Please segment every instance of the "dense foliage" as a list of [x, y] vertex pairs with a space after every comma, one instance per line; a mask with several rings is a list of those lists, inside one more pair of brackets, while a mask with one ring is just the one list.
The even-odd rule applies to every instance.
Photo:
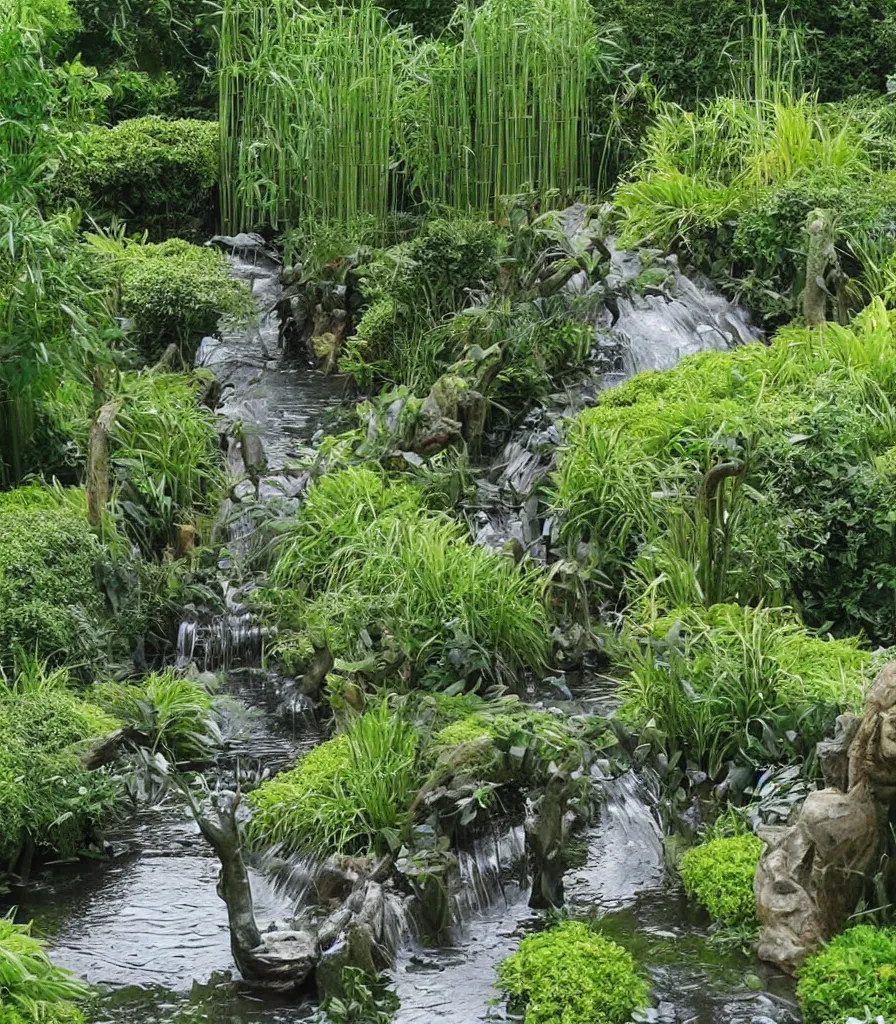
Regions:
[[498, 984], [508, 996], [512, 1007], [522, 1012], [525, 1024], [550, 1024], [561, 1020], [570, 1024], [623, 1024], [630, 1019], [632, 1011], [641, 1008], [647, 1001], [648, 987], [638, 974], [634, 960], [627, 951], [581, 922], [567, 921], [549, 930], [523, 939], [518, 950], [500, 964]]
[[102, 773], [83, 769], [80, 759], [83, 743], [109, 733], [118, 724], [98, 707], [80, 699], [73, 690], [66, 670], [51, 671], [35, 661], [0, 682], [0, 865], [0, 871], [13, 870], [22, 855], [35, 848], [69, 857], [93, 842], [95, 829], [109, 817], [115, 806], [115, 789], [110, 779]]
[[586, 542], [615, 599], [621, 594], [664, 613], [686, 605], [736, 600], [742, 603], [796, 601], [811, 624], [831, 623], [843, 635], [864, 631], [873, 642], [892, 643], [896, 636], [892, 590], [886, 585], [894, 555], [888, 453], [895, 440], [889, 418], [896, 348], [890, 315], [878, 301], [846, 328], [829, 324], [819, 332], [793, 327], [780, 331], [769, 346], [751, 344], [731, 352], [709, 352], [687, 359], [670, 372], [641, 375], [606, 395], [596, 408], [584, 412], [573, 424], [557, 478], [557, 505], [566, 514], [565, 537], [572, 543]]
[[84, 1017], [76, 1004], [91, 995], [87, 986], [51, 962], [41, 942], [30, 934], [30, 927], [15, 924], [8, 917], [0, 920], [0, 1024], [82, 1024]]
[[688, 894], [704, 907], [713, 918], [727, 925], [749, 924], [755, 921], [756, 911], [753, 884], [756, 868], [763, 846], [762, 841], [752, 834], [747, 834], [713, 839], [686, 852], [680, 864], [680, 872]]
[[103, 550], [87, 525], [84, 494], [34, 486], [0, 494], [0, 663], [8, 667], [17, 652], [76, 665], [94, 665], [104, 651], [104, 599], [96, 583], [95, 568]]
[[800, 968], [797, 994], [806, 1024], [826, 1024], [831, 1021], [840, 1023], [850, 1017], [864, 1020], [868, 1009], [873, 1020], [879, 1016], [886, 1020], [896, 1012], [896, 972], [893, 967], [896, 950], [896, 930], [889, 928], [878, 929], [868, 924], [852, 928], [833, 939]]
[[112, 215], [127, 222], [130, 229], [147, 229], [156, 234], [168, 231], [188, 237], [213, 225], [214, 188], [218, 180], [218, 134], [215, 122], [165, 119], [150, 116], [124, 121], [112, 128], [97, 126], [89, 128], [78, 140], [54, 182], [54, 196], [57, 201], [74, 200], [95, 219], [106, 220]]
[[540, 581], [530, 567], [516, 567], [511, 560], [468, 542], [465, 529], [445, 515], [425, 510], [421, 493], [407, 483], [388, 483], [375, 471], [358, 467], [325, 476], [310, 490], [294, 521], [285, 525], [277, 543], [276, 560], [264, 598], [265, 616], [279, 628], [281, 652], [286, 634], [293, 634], [287, 645], [302, 647], [298, 639], [303, 633], [316, 647], [328, 646], [334, 655], [360, 661], [379, 652], [401, 666], [410, 680], [430, 685], [482, 677], [512, 681], [523, 671], [542, 665], [549, 647], [547, 616]]
[[620, 685], [623, 717], [642, 725], [650, 722], [664, 736], [667, 747], [683, 749], [689, 758], [715, 775], [726, 762], [737, 757], [755, 758], [757, 763], [789, 756], [808, 756], [832, 727], [838, 713], [860, 710], [871, 657], [852, 640], [820, 639], [809, 634], [790, 611], [717, 604], [705, 610], [690, 608], [631, 629], [616, 657], [628, 669]]

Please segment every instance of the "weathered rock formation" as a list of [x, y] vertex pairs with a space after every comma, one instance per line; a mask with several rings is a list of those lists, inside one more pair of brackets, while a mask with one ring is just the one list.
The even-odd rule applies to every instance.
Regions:
[[819, 745], [819, 755], [827, 787], [808, 796], [794, 825], [760, 832], [767, 844], [758, 866], [754, 887], [761, 926], [759, 956], [791, 972], [824, 941], [841, 931], [862, 895], [869, 875], [875, 872], [882, 853], [896, 795], [896, 661], [883, 668], [867, 700], [861, 716], [840, 716], [836, 737]]

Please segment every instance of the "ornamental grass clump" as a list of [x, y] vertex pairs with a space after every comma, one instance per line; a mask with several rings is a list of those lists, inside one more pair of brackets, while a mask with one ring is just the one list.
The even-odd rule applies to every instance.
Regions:
[[0, 919], [0, 1024], [82, 1024], [84, 1018], [76, 1003], [86, 1000], [92, 994], [87, 986], [68, 972], [54, 965], [45, 951], [43, 943], [30, 934], [30, 926], [16, 924], [9, 918]]
[[798, 974], [797, 996], [806, 1024], [840, 1024], [850, 1018], [891, 1021], [896, 1015], [896, 929], [859, 925], [834, 938], [800, 967]]
[[260, 597], [267, 619], [284, 633], [302, 633], [337, 656], [363, 657], [377, 649], [391, 646], [408, 664], [411, 682], [452, 683], [463, 677], [511, 680], [543, 664], [549, 649], [549, 628], [541, 578], [531, 568], [470, 543], [466, 529], [446, 515], [423, 509], [420, 492], [405, 483], [388, 483], [370, 469], [355, 467], [325, 476], [311, 490], [293, 522], [282, 529], [268, 590]]
[[384, 852], [397, 849], [404, 829], [409, 821], [412, 802], [421, 782], [417, 767], [417, 735], [412, 725], [399, 714], [392, 714], [386, 702], [352, 721], [344, 732], [304, 755], [294, 768], [271, 779], [249, 795], [249, 802], [255, 812], [249, 826], [249, 836], [255, 844], [278, 844], [291, 851], [346, 852]]
[[649, 991], [647, 983], [640, 977], [631, 954], [582, 922], [567, 921], [549, 930], [523, 939], [518, 950], [499, 965], [498, 986], [506, 993], [511, 1009], [523, 1014], [524, 1024], [623, 1024], [631, 1019], [632, 1012], [645, 1006]]
[[733, 926], [756, 923], [756, 906], [753, 888], [753, 882], [763, 845], [762, 840], [750, 833], [735, 836], [718, 838], [690, 849], [684, 854], [679, 869], [688, 895], [699, 903], [716, 920], [726, 925]]
[[807, 756], [832, 727], [838, 714], [860, 709], [872, 656], [854, 639], [823, 639], [809, 635], [791, 610], [754, 608], [724, 604], [705, 609], [691, 608], [630, 630], [617, 649], [618, 660], [628, 669], [620, 683], [621, 717], [641, 727], [652, 723], [669, 751], [679, 749], [714, 777], [729, 760], [745, 755], [766, 763], [788, 756]]

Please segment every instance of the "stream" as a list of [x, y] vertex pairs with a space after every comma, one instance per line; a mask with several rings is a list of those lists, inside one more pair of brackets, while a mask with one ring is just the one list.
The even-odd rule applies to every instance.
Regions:
[[[21, 919], [33, 918], [55, 961], [96, 984], [102, 993], [89, 1018], [93, 1024], [287, 1024], [313, 1015], [314, 1004], [263, 999], [234, 980], [226, 911], [214, 888], [219, 866], [181, 802], [170, 795], [107, 834], [113, 855], [106, 861], [59, 866], [19, 896]], [[598, 919], [604, 932], [631, 950], [651, 976], [654, 1006], [644, 1019], [669, 1024], [796, 1024], [791, 983], [736, 949], [723, 949], [709, 941], [708, 920], [688, 906], [679, 887], [666, 876], [662, 835], [654, 811], [657, 790], [647, 773], [603, 780], [596, 774], [601, 811], [581, 837], [581, 856], [566, 877], [567, 905], [575, 915]], [[666, 369], [688, 352], [729, 346], [756, 336], [741, 313], [704, 282], [686, 277], [671, 263], [665, 289], [619, 297], [616, 321], [599, 329], [599, 342], [616, 360], [530, 415], [480, 485], [479, 542], [497, 546], [514, 538], [534, 555], [544, 555], [550, 531], [539, 519], [535, 488], [551, 468], [562, 416], [592, 401], [600, 389], [644, 368]], [[464, 888], [455, 908], [456, 932], [450, 944], [428, 949], [408, 938], [390, 975], [401, 1004], [396, 1024], [471, 1024], [482, 1019], [505, 1019], [493, 986], [496, 964], [515, 949], [522, 935], [543, 925], [544, 916], [528, 908], [522, 829], [483, 839], [460, 856]], [[259, 436], [268, 462], [259, 479], [258, 496], [282, 503], [284, 515], [296, 507], [307, 478], [288, 467], [323, 425], [327, 411], [343, 403], [344, 381], [301, 368], [280, 365], [274, 304], [280, 289], [277, 265], [264, 259], [233, 259], [235, 274], [252, 283], [261, 315], [257, 326], [204, 341], [196, 361], [214, 372], [223, 386], [218, 412], [223, 422], [238, 420]], [[179, 640], [179, 662], [223, 673], [223, 692], [232, 697], [227, 746], [211, 774], [227, 778], [245, 770], [274, 772], [321, 740], [317, 719], [291, 683], [259, 668], [260, 636], [247, 617], [240, 592], [226, 589], [227, 613], [209, 620], [186, 615]], [[269, 861], [252, 866], [253, 889], [260, 924], [291, 915], [307, 883], [308, 865]], [[221, 578], [251, 539], [251, 518], [240, 513], [240, 484], [221, 512], [229, 537]], [[605, 680], [584, 677], [572, 692], [574, 710], [606, 715], [612, 709]], [[614, 253], [608, 284], [622, 289], [641, 272], [637, 254]]]

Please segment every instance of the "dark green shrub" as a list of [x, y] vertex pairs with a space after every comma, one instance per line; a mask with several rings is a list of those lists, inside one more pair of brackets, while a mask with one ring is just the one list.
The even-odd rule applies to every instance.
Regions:
[[0, 978], [0, 1024], [82, 1024], [84, 1016], [75, 1004], [90, 997], [90, 989], [77, 979], [51, 962], [42, 942], [30, 935], [30, 926], [17, 925], [7, 918], [0, 920], [0, 963], [4, 964]]
[[648, 997], [648, 986], [639, 975], [633, 958], [627, 951], [581, 922], [567, 921], [547, 931], [523, 938], [518, 951], [500, 963], [498, 985], [508, 996], [511, 1008], [524, 1013], [524, 1024], [624, 1024], [630, 1019], [633, 1011], [644, 1006]]
[[17, 648], [28, 655], [36, 654], [57, 663], [92, 665], [99, 660], [104, 649], [104, 601], [94, 578], [94, 568], [102, 555], [102, 549], [86, 520], [86, 501], [82, 491], [62, 492], [35, 486], [0, 494], [0, 664], [10, 665]]
[[[638, 64], [657, 88], [662, 88], [669, 99], [688, 104], [730, 91], [732, 83], [732, 61], [749, 61], [752, 53], [740, 45], [742, 29], [748, 29], [749, 8], [739, 0], [667, 0], [659, 5], [651, 0], [592, 0], [600, 22], [617, 24], [625, 65]], [[886, 78], [896, 66], [896, 9], [891, 0], [859, 0], [853, 3], [827, 3], [822, 0], [766, 0], [764, 7], [773, 21], [784, 15], [786, 22], [807, 30], [803, 41], [804, 71], [810, 84], [814, 81], [825, 99], [843, 99], [863, 91], [877, 96], [884, 91]]]
[[148, 116], [173, 116], [178, 95], [178, 83], [174, 76], [167, 72], [156, 74], [124, 68], [113, 67], [104, 71], [99, 80], [109, 91], [105, 104], [108, 121], [113, 124], [130, 119], [144, 118]]
[[74, 200], [98, 222], [114, 215], [126, 222], [131, 230], [148, 230], [154, 234], [174, 233], [191, 237], [214, 226], [215, 188], [218, 178], [218, 133], [215, 121], [165, 120], [157, 116], [124, 121], [112, 128], [94, 127], [87, 130], [80, 139], [76, 151], [61, 168], [53, 183], [56, 201]]
[[185, 365], [191, 365], [201, 336], [217, 332], [219, 320], [225, 317], [249, 318], [255, 310], [245, 286], [232, 278], [226, 258], [218, 250], [194, 245], [181, 239], [172, 239], [158, 244], [126, 246], [115, 262], [121, 280], [121, 312], [133, 320], [133, 331], [147, 360], [157, 359], [169, 343], [177, 343]]
[[850, 1017], [866, 1020], [866, 1008], [871, 1014], [871, 1020], [880, 1017], [889, 1021], [896, 1012], [896, 929], [859, 925], [836, 937], [802, 965], [799, 971], [797, 994], [806, 1024], [839, 1024]]
[[756, 919], [756, 907], [753, 889], [753, 882], [763, 843], [758, 837], [748, 833], [731, 837], [718, 838], [688, 850], [682, 858], [680, 872], [688, 894], [705, 908], [714, 919], [730, 926], [753, 923]]

